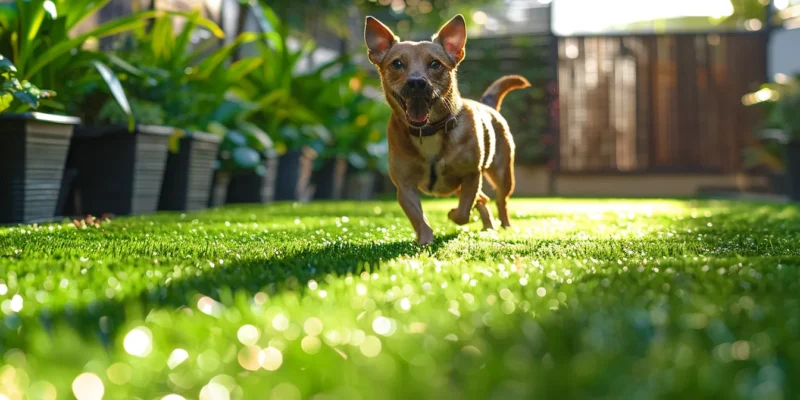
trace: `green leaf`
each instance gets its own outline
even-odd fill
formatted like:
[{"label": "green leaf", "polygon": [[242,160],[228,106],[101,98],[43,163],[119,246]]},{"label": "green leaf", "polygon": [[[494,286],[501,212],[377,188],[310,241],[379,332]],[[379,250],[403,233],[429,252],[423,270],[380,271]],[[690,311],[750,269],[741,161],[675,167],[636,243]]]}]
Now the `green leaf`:
[{"label": "green leaf", "polygon": [[231,81],[237,81],[243,79],[253,71],[262,65],[264,61],[262,58],[256,57],[248,57],[235,62],[227,69],[227,78]]},{"label": "green leaf", "polygon": [[112,54],[107,54],[108,61],[112,64],[118,67],[128,73],[135,76],[144,78],[148,76],[145,72],[137,68],[126,61]]},{"label": "green leaf", "polygon": [[208,19],[196,17],[193,13],[158,11],[145,11],[129,16],[116,19],[103,24],[92,30],[67,40],[64,40],[40,54],[31,68],[25,70],[25,78],[29,79],[37,73],[43,68],[59,58],[64,56],[74,49],[79,48],[88,38],[101,38],[136,29],[145,27],[147,20],[167,14],[170,15],[183,16],[208,29],[217,37],[224,37],[224,34],[218,26]]},{"label": "green leaf", "polygon": [[1,92],[0,93],[0,113],[1,113],[6,110],[10,107],[14,99],[14,96],[10,93],[3,91]]},{"label": "green leaf", "polygon": [[38,108],[39,104],[39,97],[35,94],[28,90],[19,90],[17,91],[13,91],[12,93],[15,98],[25,104],[34,109]]},{"label": "green leaf", "polygon": [[17,20],[18,16],[18,11],[16,3],[0,3],[0,28],[9,30],[13,30],[13,26]]},{"label": "green leaf", "polygon": [[172,135],[170,136],[168,144],[169,151],[174,154],[180,153],[180,142],[182,138],[186,136],[186,131],[182,129],[175,129]]},{"label": "green leaf", "polygon": [[117,76],[108,66],[97,60],[93,60],[91,64],[100,74],[110,91],[115,100],[126,115],[128,122],[128,127],[129,131],[133,132],[135,128],[135,120],[131,108],[124,90]]},{"label": "green leaf", "polygon": [[[94,14],[108,4],[112,0],[90,0],[84,1],[82,5],[78,6],[76,0],[65,0],[63,7],[59,7],[65,10],[67,19],[66,24],[67,30],[70,30],[82,22],[86,18]],[[70,1],[70,5],[66,3]]]},{"label": "green leaf", "polygon": [[226,45],[216,51],[202,62],[201,62],[198,68],[199,79],[206,79],[227,60],[229,59],[233,51],[235,51],[239,46],[264,38],[265,34],[260,34],[249,32],[240,34],[233,42]]},{"label": "green leaf", "polygon": [[261,129],[257,126],[253,124],[248,122],[243,121],[239,123],[239,128],[248,133],[253,140],[248,141],[250,146],[262,151],[268,149],[273,148],[274,145],[268,134]]},{"label": "green leaf", "polygon": [[174,41],[172,17],[168,15],[156,19],[150,35],[150,44],[152,52],[156,59],[157,60],[168,60],[173,50]]},{"label": "green leaf", "polygon": [[256,166],[260,164],[261,160],[259,153],[255,150],[251,148],[247,147],[238,147],[232,151],[232,158],[238,168],[247,169],[255,168]]},{"label": "green leaf", "polygon": [[0,73],[11,72],[16,74],[17,70],[13,63],[7,58],[0,54]]},{"label": "green leaf", "polygon": [[236,146],[246,146],[247,144],[247,140],[246,136],[239,132],[231,130],[226,135],[226,140],[230,141],[232,143]]}]

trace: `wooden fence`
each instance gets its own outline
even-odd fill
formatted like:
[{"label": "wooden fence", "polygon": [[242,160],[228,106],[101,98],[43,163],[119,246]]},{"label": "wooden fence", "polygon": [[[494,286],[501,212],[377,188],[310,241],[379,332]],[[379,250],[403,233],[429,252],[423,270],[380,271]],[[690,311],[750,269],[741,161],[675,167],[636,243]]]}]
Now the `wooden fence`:
[{"label": "wooden fence", "polygon": [[726,173],[741,171],[742,149],[750,141],[759,117],[758,110],[744,108],[740,97],[756,88],[766,77],[764,36],[751,34],[701,35],[625,36],[616,37],[560,38],[558,45],[558,72],[560,107],[560,130],[558,164],[560,172],[659,172]]}]

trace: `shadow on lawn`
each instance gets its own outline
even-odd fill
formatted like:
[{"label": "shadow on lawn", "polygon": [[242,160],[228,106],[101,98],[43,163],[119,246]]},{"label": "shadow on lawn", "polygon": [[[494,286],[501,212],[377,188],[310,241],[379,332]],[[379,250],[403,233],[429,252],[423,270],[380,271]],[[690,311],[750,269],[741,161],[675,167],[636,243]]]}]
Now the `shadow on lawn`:
[{"label": "shadow on lawn", "polygon": [[358,274],[364,271],[374,272],[383,263],[402,256],[411,256],[422,252],[435,253],[458,235],[452,234],[438,238],[428,249],[420,249],[414,242],[398,242],[371,244],[334,243],[289,254],[265,258],[238,260],[198,276],[188,277],[140,294],[119,300],[107,300],[94,302],[85,307],[76,308],[69,305],[55,312],[42,311],[39,321],[49,330],[54,324],[65,322],[83,334],[98,335],[103,343],[108,345],[120,325],[131,319],[144,318],[153,308],[192,306],[198,295],[205,295],[220,300],[227,294],[245,293],[249,297],[262,290],[272,295],[285,290],[304,290],[309,279],[322,280],[328,275]]}]

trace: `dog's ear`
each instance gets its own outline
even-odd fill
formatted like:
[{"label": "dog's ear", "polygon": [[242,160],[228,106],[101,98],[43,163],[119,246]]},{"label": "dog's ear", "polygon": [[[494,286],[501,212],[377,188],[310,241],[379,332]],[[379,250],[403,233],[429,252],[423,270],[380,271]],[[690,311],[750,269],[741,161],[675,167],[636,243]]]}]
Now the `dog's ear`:
[{"label": "dog's ear", "polygon": [[368,53],[370,61],[375,65],[379,65],[392,46],[399,40],[390,29],[374,17],[366,16],[365,33],[365,41],[368,48]]},{"label": "dog's ear", "polygon": [[466,24],[463,16],[459,14],[454,17],[441,28],[436,35],[433,36],[432,40],[440,44],[451,58],[456,65],[462,61],[465,55],[465,46],[467,38]]}]

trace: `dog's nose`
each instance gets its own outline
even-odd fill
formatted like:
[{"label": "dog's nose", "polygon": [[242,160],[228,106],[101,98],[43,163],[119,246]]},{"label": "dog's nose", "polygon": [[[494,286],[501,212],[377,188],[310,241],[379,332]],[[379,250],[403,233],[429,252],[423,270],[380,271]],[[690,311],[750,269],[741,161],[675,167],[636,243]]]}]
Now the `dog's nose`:
[{"label": "dog's nose", "polygon": [[408,88],[412,90],[424,90],[427,88],[428,84],[426,80],[422,78],[409,78],[407,82]]}]

